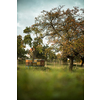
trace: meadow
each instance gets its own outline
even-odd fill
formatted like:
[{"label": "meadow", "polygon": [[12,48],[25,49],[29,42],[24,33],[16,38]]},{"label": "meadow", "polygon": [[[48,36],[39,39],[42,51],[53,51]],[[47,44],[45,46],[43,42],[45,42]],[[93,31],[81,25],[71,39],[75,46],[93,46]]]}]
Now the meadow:
[{"label": "meadow", "polygon": [[17,99],[20,100],[84,100],[84,68],[79,66],[78,64],[77,69],[75,66],[77,65],[74,65],[73,71],[69,71],[68,65],[64,65],[54,64],[48,63],[46,67],[31,67],[28,69],[27,67],[25,70],[25,64],[19,64],[17,70]]}]

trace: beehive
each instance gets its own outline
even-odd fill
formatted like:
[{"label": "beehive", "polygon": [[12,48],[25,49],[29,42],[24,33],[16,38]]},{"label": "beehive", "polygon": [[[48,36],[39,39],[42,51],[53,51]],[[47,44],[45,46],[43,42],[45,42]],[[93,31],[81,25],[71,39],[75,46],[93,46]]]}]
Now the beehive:
[{"label": "beehive", "polygon": [[34,59],[33,65],[42,66],[46,65],[45,64],[45,60],[43,59]]},{"label": "beehive", "polygon": [[37,61],[37,65],[40,66],[41,60],[39,58]]},{"label": "beehive", "polygon": [[42,58],[41,63],[40,65],[43,66],[45,65],[45,59],[44,61]]},{"label": "beehive", "polygon": [[46,65],[45,64],[45,61],[42,59],[38,59],[37,61],[37,65],[42,66]]},{"label": "beehive", "polygon": [[37,62],[38,59],[34,59],[34,62]]},{"label": "beehive", "polygon": [[33,66],[36,66],[37,64],[37,62],[33,62]]},{"label": "beehive", "polygon": [[32,66],[33,64],[32,65],[32,60],[30,59],[26,59],[26,66]]}]

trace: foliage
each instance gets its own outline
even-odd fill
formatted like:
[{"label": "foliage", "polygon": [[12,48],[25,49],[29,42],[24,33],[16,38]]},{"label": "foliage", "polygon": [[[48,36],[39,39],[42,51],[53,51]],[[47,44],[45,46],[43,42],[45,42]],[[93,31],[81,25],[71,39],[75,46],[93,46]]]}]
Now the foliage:
[{"label": "foliage", "polygon": [[[50,59],[54,59],[56,56],[52,50],[52,48],[47,45],[45,46],[46,45],[43,46],[42,34],[41,33],[38,29],[39,28],[30,28],[30,29],[26,27],[26,29],[24,29],[24,32],[28,34],[28,36],[27,34],[24,38],[24,42],[25,44],[29,44],[29,46],[35,49],[34,54],[35,58],[39,58],[47,60],[47,57],[50,61]],[[30,30],[34,31],[34,34],[36,35],[36,39],[35,37],[32,43],[32,39],[29,33],[32,32]],[[32,58],[33,58],[33,52],[29,52]]]},{"label": "foliage", "polygon": [[52,47],[50,47],[48,46],[45,50],[44,55],[45,53],[45,58],[46,56],[47,60],[51,60],[50,61],[56,58],[55,52],[53,50],[52,52]]},{"label": "foliage", "polygon": [[[42,34],[43,32],[42,37],[47,36],[48,36],[48,38],[49,42],[53,43],[54,46],[58,48],[59,48],[60,52],[61,50],[64,58],[69,57],[72,61],[74,57],[79,55],[80,56],[84,56],[84,10],[82,9],[77,8],[79,7],[75,7],[71,10],[69,9],[65,10],[67,11],[61,10],[63,6],[59,6],[58,8],[55,8],[49,11],[47,11],[43,10],[41,16],[39,16],[34,19],[36,19],[35,22],[36,22],[33,26],[32,24],[32,28],[37,28]],[[73,64],[73,61],[72,62]]]},{"label": "foliage", "polygon": [[24,39],[24,43],[27,44],[29,44],[30,48],[32,44],[31,41],[32,43],[32,39],[30,35],[30,34],[26,35],[25,35]]},{"label": "foliage", "polygon": [[27,27],[22,31],[27,34],[31,33],[31,31],[30,27]]},{"label": "foliage", "polygon": [[42,53],[42,46],[43,42],[41,38],[40,37],[36,37],[33,42],[33,48],[35,48],[35,51],[41,53]]},{"label": "foliage", "polygon": [[24,47],[25,49],[25,47],[23,39],[22,41],[22,37],[23,36],[19,35],[17,37],[17,59],[20,58],[24,58],[26,53],[28,52],[26,51],[25,51]]},{"label": "foliage", "polygon": [[42,45],[43,44],[42,37],[41,39],[38,35],[39,31],[35,28],[34,29],[35,35],[36,33],[36,39],[35,37],[33,41],[29,33],[31,33],[31,31],[30,27],[25,27],[27,28],[22,31],[27,34],[24,38],[24,43],[29,45],[30,47],[35,49],[35,51],[33,52],[29,52],[32,58],[34,57],[35,58],[43,58],[42,55],[42,51],[43,53],[42,48],[43,48]]}]

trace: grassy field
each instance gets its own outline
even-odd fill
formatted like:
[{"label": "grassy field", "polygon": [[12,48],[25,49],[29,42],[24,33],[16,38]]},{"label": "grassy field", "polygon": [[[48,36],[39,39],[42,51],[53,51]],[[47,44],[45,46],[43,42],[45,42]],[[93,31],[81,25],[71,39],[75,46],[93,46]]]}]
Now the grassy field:
[{"label": "grassy field", "polygon": [[64,65],[55,64],[48,64],[47,67],[31,67],[28,69],[27,67],[25,70],[25,66],[24,64],[20,64],[18,67],[17,74],[17,99],[20,100],[84,100],[84,68],[82,67],[77,66],[77,70],[75,67],[71,73],[68,69],[68,66]]}]

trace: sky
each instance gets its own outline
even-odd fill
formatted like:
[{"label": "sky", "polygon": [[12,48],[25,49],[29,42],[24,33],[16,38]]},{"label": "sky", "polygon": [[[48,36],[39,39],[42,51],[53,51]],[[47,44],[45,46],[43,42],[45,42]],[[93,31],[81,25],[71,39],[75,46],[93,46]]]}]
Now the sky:
[{"label": "sky", "polygon": [[[24,29],[28,26],[28,27],[34,24],[35,23],[35,19],[34,21],[35,17],[36,17],[41,14],[41,11],[46,10],[46,11],[50,11],[51,9],[59,6],[60,5],[64,5],[63,10],[64,8],[66,11],[67,8],[71,9],[75,6],[79,7],[80,8],[84,8],[84,0],[17,0],[17,35],[22,35],[23,38],[26,34],[24,33],[23,32]],[[47,43],[48,42],[44,39],[43,41],[45,45]],[[34,37],[32,33],[31,36],[34,40],[35,35]],[[28,48],[29,48],[29,46],[25,46]]]}]

